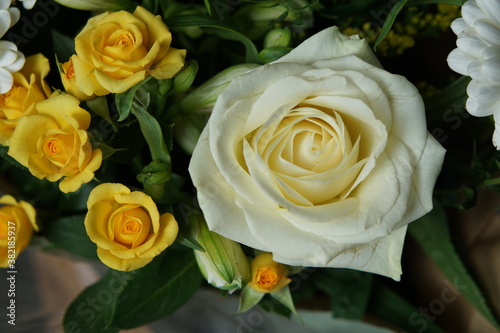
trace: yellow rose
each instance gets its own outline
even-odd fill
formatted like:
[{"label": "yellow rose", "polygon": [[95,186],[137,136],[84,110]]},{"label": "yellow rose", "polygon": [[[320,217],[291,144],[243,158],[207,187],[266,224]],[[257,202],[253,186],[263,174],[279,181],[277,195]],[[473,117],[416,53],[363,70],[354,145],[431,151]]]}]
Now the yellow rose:
[{"label": "yellow rose", "polygon": [[81,92],[78,88],[76,84],[76,78],[74,70],[73,59],[76,56],[74,55],[65,63],[60,65],[61,67],[61,80],[65,90],[67,93],[72,95],[79,99],[80,101],[84,101],[92,99],[96,97],[94,93],[90,96],[89,96]]},{"label": "yellow rose", "polygon": [[76,191],[82,184],[90,181],[94,176],[94,172],[100,167],[102,160],[102,151],[97,149],[93,151],[86,131],[90,123],[90,114],[79,106],[79,100],[68,94],[61,94],[38,103],[36,107],[38,114],[26,116],[19,120],[17,127],[10,140],[9,155],[28,168],[33,175],[40,179],[46,178],[53,182],[65,177],[59,184],[59,188],[66,193]]},{"label": "yellow rose", "polygon": [[143,267],[175,241],[178,231],[178,225],[172,214],[166,213],[160,216],[156,205],[152,199],[144,193],[139,191],[131,192],[125,185],[114,183],[104,183],[94,188],[90,194],[87,203],[88,212],[84,222],[88,236],[97,246],[97,253],[102,262],[111,268],[123,271],[130,271]]},{"label": "yellow rose", "polygon": [[112,93],[120,93],[127,90],[150,75],[158,79],[170,79],[183,67],[186,51],[172,48],[170,46],[172,38],[169,30],[160,16],[156,16],[139,6],[133,14],[125,11],[103,13],[90,19],[87,24],[75,39],[75,47],[77,56],[73,57],[73,62],[77,85],[80,91],[89,96],[95,94],[100,96]]},{"label": "yellow rose", "polygon": [[50,96],[51,92],[50,88],[44,79],[50,71],[49,61],[41,54],[37,54],[26,58],[25,66],[19,72],[13,73],[14,82],[12,87],[7,93],[0,95],[0,144],[5,145],[9,145],[9,140],[20,118],[24,116],[36,113],[35,107],[36,103],[46,99]]},{"label": "yellow rose", "polygon": [[271,253],[263,253],[254,258],[251,263],[252,279],[248,284],[255,290],[262,293],[269,293],[278,291],[288,285],[292,281],[287,277],[288,271],[285,265],[275,262]]},{"label": "yellow rose", "polygon": [[16,259],[28,244],[30,240],[34,230],[38,231],[38,227],[36,223],[36,212],[32,205],[24,201],[17,202],[11,195],[5,195],[0,198],[0,229],[0,267],[8,267],[14,264]]}]

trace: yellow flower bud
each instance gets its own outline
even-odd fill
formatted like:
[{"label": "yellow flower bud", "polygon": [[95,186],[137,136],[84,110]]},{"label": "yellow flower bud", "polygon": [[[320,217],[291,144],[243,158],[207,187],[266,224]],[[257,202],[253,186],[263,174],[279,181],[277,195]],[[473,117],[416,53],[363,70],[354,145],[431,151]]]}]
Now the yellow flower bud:
[{"label": "yellow flower bud", "polygon": [[278,291],[288,285],[292,281],[287,277],[288,273],[288,270],[286,266],[274,261],[271,253],[264,253],[259,255],[251,261],[252,278],[248,285],[258,292],[265,293],[270,293]]}]

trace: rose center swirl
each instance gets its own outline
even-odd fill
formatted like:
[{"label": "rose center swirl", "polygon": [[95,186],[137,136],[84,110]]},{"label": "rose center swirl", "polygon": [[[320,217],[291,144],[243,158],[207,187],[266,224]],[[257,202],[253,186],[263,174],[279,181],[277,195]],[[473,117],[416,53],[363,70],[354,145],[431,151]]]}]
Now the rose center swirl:
[{"label": "rose center swirl", "polygon": [[[354,144],[341,116],[335,110],[328,110],[311,107],[296,107],[283,117],[272,123],[266,123],[256,130],[248,139],[253,150],[262,160],[270,170],[270,181],[274,182],[281,195],[296,204],[309,206],[319,204],[327,203],[337,199],[348,191],[364,163],[358,163],[359,149],[359,133]],[[251,160],[246,160],[247,165],[255,163]],[[253,168],[249,167],[251,174]]]}]

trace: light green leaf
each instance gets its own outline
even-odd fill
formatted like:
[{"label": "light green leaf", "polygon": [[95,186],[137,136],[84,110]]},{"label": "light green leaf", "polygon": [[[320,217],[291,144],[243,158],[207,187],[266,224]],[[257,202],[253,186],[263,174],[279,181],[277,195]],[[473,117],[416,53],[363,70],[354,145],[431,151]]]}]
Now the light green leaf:
[{"label": "light green leaf", "polygon": [[115,94],[115,99],[116,107],[118,111],[119,115],[119,122],[124,120],[128,117],[130,113],[132,108],[132,104],[134,101],[136,96],[136,92],[153,77],[149,76],[142,81],[138,83],[127,91],[123,93]]},{"label": "light green leaf", "polygon": [[447,277],[451,283],[455,283],[458,290],[494,327],[500,328],[498,323],[492,314],[481,292],[476,283],[469,274],[465,266],[457,254],[451,239],[447,223],[446,215],[443,209],[435,204],[435,208],[431,212],[415,222],[410,224],[409,228],[410,234],[414,237],[425,252]]},{"label": "light green leaf", "polygon": [[156,118],[155,118],[146,110],[144,106],[134,101],[132,105],[131,111],[138,119],[141,131],[148,144],[152,157],[153,161],[160,161],[169,165],[171,165],[171,158],[163,137],[163,133],[161,127]]}]

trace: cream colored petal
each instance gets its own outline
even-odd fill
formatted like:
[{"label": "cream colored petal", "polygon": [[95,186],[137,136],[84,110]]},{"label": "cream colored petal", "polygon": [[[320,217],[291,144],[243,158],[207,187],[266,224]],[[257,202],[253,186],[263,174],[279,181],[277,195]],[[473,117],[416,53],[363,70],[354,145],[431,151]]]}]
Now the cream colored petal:
[{"label": "cream colored petal", "polygon": [[[380,63],[376,57],[368,44],[364,39],[360,39],[358,35],[348,36],[344,35],[339,31],[337,27],[330,27],[310,37],[291,51],[291,52],[279,59],[275,62],[285,62],[312,65],[317,62],[322,60],[326,60],[353,55],[377,67],[382,67]],[[313,52],[310,50],[316,50]]]}]

